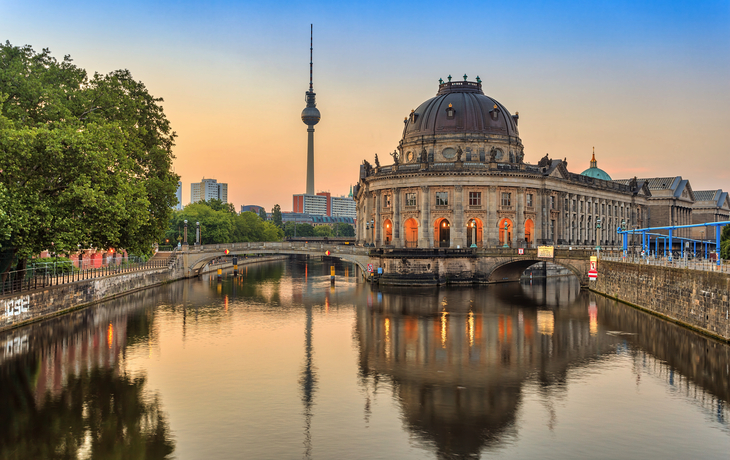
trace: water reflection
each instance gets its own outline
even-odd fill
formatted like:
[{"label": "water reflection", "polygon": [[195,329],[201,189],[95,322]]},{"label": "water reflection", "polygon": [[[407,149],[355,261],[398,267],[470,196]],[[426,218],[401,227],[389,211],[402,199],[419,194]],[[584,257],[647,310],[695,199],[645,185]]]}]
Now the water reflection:
[{"label": "water reflection", "polygon": [[159,459],[168,458],[175,449],[158,396],[147,394],[145,375],[131,375],[125,371],[124,354],[130,344],[149,341],[152,317],[139,312],[144,305],[161,300],[154,291],[145,291],[126,298],[0,335],[0,343],[6,344],[0,356],[0,427],[0,458],[138,458]]},{"label": "water reflection", "polygon": [[728,347],[632,309],[585,292],[581,293],[576,278],[564,278],[518,285],[506,285],[483,289],[435,289],[431,290],[385,289],[370,294],[364,307],[358,308],[355,331],[359,354],[360,379],[368,394],[374,393],[374,386],[385,378],[393,382],[394,396],[400,405],[406,427],[428,445],[433,445],[439,458],[477,458],[483,449],[492,449],[515,440],[519,429],[517,421],[526,383],[536,384],[549,415],[548,428],[552,429],[557,422],[553,403],[564,394],[568,371],[587,367],[622,350],[630,350],[641,372],[651,372],[687,393],[697,393],[696,399],[717,415],[717,421],[726,424],[728,392]]}]

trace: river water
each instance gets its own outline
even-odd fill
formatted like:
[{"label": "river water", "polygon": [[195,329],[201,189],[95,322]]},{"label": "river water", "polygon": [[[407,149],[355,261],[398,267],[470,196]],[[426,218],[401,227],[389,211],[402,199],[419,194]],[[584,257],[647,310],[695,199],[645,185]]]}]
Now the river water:
[{"label": "river water", "polygon": [[[730,347],[579,288],[574,277],[505,285],[455,288],[380,288],[359,281],[352,265],[336,262],[289,260],[248,266],[237,279],[228,271],[220,284],[213,275],[160,287],[0,335],[0,459],[159,459],[273,459],[584,458],[645,459],[685,458],[730,459]],[[330,287],[329,264],[336,264],[337,283]]]}]

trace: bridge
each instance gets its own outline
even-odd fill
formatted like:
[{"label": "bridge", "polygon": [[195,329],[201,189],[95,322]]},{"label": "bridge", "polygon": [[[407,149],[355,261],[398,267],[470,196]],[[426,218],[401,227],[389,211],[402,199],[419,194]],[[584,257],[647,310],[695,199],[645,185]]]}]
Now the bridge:
[{"label": "bridge", "polygon": [[221,257],[235,255],[302,255],[318,257],[329,256],[356,264],[364,277],[369,278],[368,266],[373,266],[374,277],[381,283],[398,285],[488,283],[518,281],[525,269],[534,264],[547,261],[564,267],[577,276],[583,285],[587,285],[587,275],[590,256],[594,252],[587,250],[556,249],[551,258],[539,258],[537,249],[494,248],[488,249],[443,249],[439,248],[425,249],[394,249],[374,248],[350,245],[326,244],[322,242],[254,242],[188,246],[177,253],[185,278],[199,275],[210,262]]}]

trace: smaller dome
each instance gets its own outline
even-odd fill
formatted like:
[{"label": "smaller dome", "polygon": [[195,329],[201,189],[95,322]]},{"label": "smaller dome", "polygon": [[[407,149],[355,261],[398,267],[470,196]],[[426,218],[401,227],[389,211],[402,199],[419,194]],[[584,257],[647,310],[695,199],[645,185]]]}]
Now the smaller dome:
[{"label": "smaller dome", "polygon": [[590,167],[581,173],[581,175],[589,177],[609,181],[613,180],[606,172],[601,169],[597,167],[597,162],[595,158],[595,153],[593,153],[592,159],[590,163]]}]

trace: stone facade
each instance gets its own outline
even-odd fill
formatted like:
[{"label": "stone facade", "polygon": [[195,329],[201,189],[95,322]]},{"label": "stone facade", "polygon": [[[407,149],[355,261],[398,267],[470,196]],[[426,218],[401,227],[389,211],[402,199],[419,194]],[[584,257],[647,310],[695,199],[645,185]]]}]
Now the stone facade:
[{"label": "stone facade", "polygon": [[361,167],[359,183],[355,190],[357,205],[357,235],[359,243],[377,247],[412,248],[448,247],[453,248],[535,247],[542,244],[570,247],[618,247],[621,243],[615,229],[620,226],[639,228],[647,224],[647,199],[652,195],[644,182],[619,183],[568,172],[566,160],[552,160],[547,155],[536,165],[524,163],[524,149],[517,130],[518,115],[510,115],[506,108],[482,93],[480,82],[441,83],[437,96],[422,104],[406,118],[403,137],[393,155],[393,164],[381,166],[377,160],[374,168],[366,160]]},{"label": "stone facade", "polygon": [[591,288],[598,292],[651,311],[682,324],[730,341],[730,276],[725,273],[692,270],[628,263],[601,261],[598,268],[599,274],[597,280],[591,283]]}]

